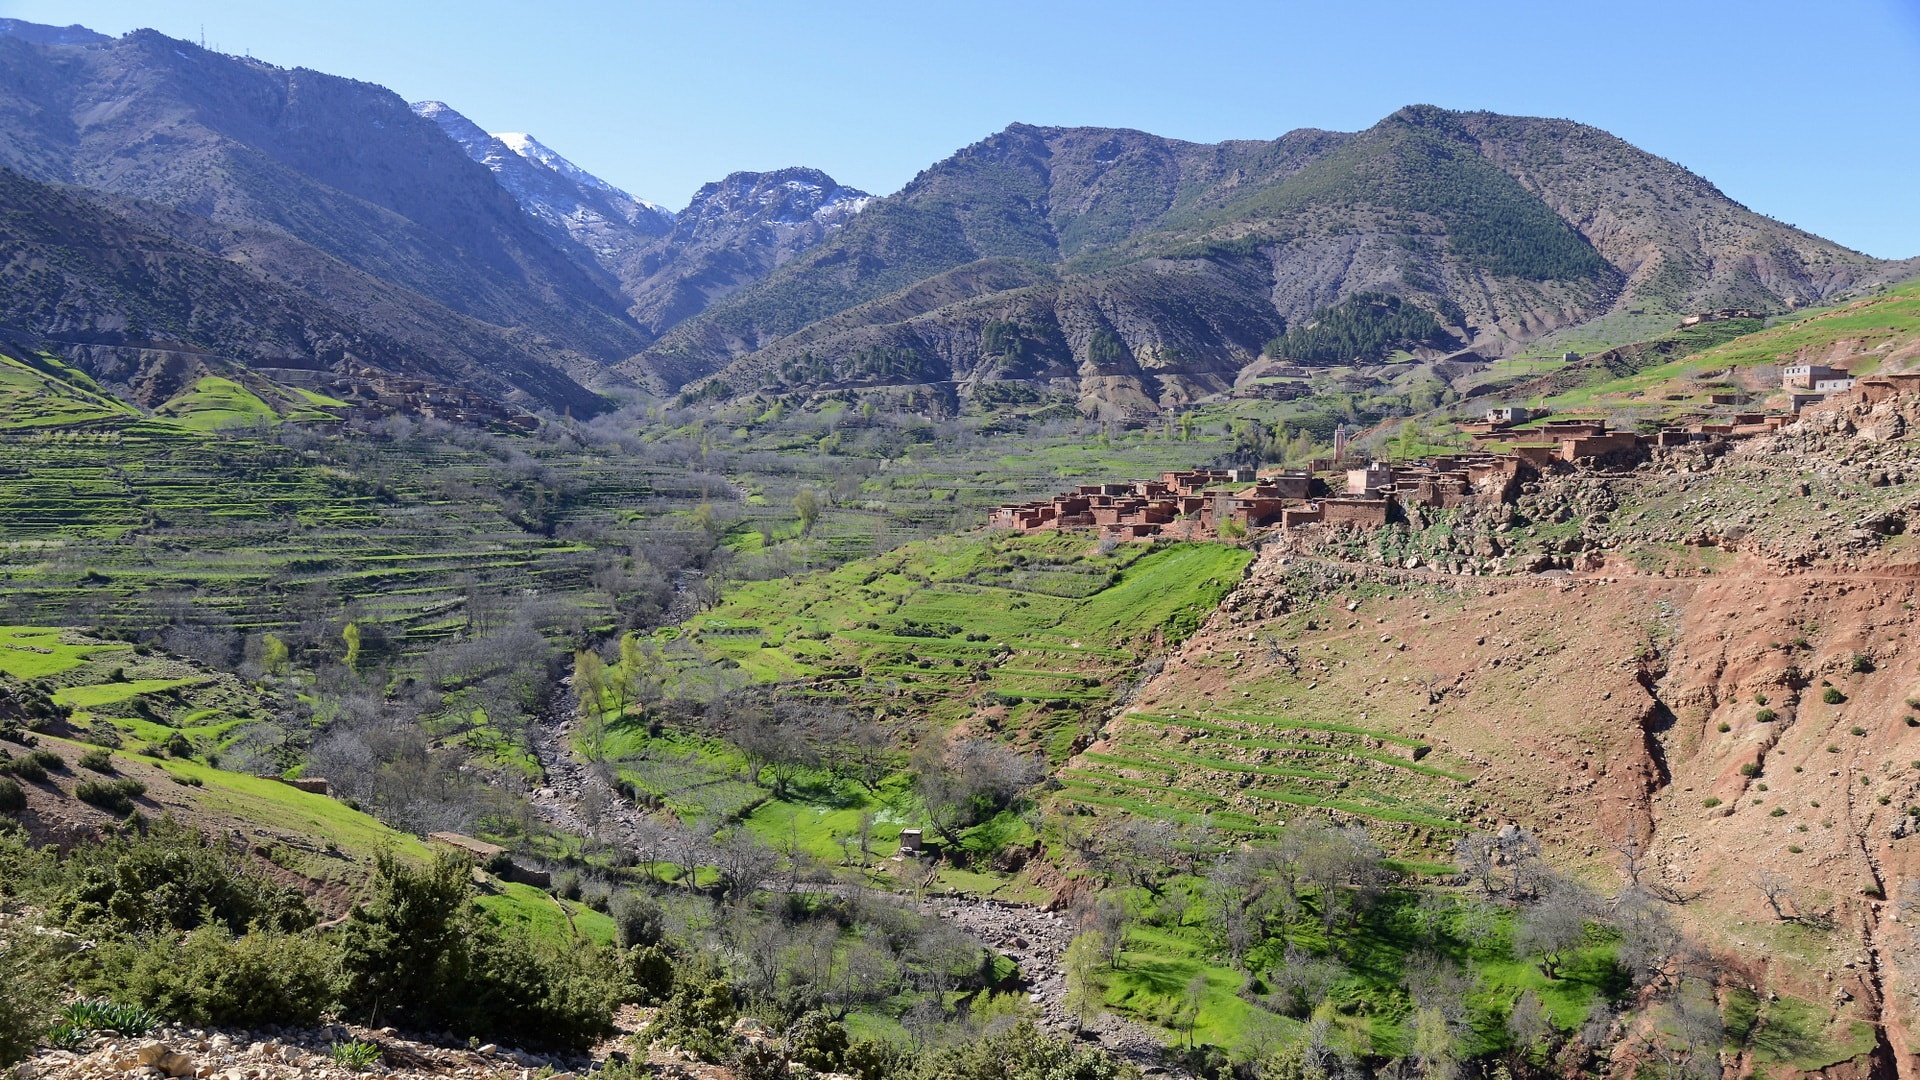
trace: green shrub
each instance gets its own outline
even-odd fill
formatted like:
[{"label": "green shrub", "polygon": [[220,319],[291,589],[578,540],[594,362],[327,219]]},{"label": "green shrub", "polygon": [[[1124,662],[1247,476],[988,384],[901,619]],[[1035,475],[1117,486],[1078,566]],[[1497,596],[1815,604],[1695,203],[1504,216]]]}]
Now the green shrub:
[{"label": "green shrub", "polygon": [[1705,808],[1711,809],[1719,806],[1723,802],[1717,797],[1709,796],[1702,801]]},{"label": "green shrub", "polygon": [[68,1004],[59,1011],[59,1022],[89,1032],[111,1031],[127,1037],[144,1037],[165,1023],[163,1016],[139,1004],[125,1001],[117,1002],[104,998],[86,998]]},{"label": "green shrub", "polygon": [[185,759],[191,758],[193,754],[193,746],[184,734],[175,731],[168,739],[163,748],[166,754],[176,758]]},{"label": "green shrub", "polygon": [[1744,777],[1754,777],[1760,773],[1762,767],[1757,763],[1750,762],[1742,764],[1739,768],[1739,773]]},{"label": "green shrub", "polygon": [[1048,1080],[1113,1080],[1123,1074],[1122,1066],[1100,1050],[1076,1046],[1071,1039],[1042,1033],[1031,1021],[1023,1020],[1005,1031],[919,1056],[910,1070],[895,1074],[913,1080],[1002,1080],[1006,1078],[1044,1077]]},{"label": "green shrub", "polygon": [[727,1056],[726,1063],[735,1080],[785,1080],[790,1074],[788,1059],[778,1047],[766,1042],[742,1042]]},{"label": "green shrub", "polygon": [[648,1041],[663,1041],[691,1053],[705,1061],[716,1063],[726,1059],[734,1049],[735,1039],[732,1031],[736,1010],[732,990],[723,980],[683,983],[660,1009],[642,1036]]},{"label": "green shrub", "polygon": [[1850,669],[1851,673],[1872,673],[1876,668],[1872,659],[1864,654],[1856,653],[1851,657]]},{"label": "green shrub", "polygon": [[74,794],[80,800],[121,816],[131,814],[135,808],[134,799],[146,794],[146,787],[142,782],[128,778],[110,781],[84,781],[75,786]]},{"label": "green shrub", "polygon": [[850,1042],[845,1026],[824,1012],[814,1011],[803,1015],[790,1026],[786,1034],[788,1050],[793,1060],[817,1071],[828,1072],[840,1071],[850,1048]]},{"label": "green shrub", "polygon": [[1731,727],[1729,723],[1723,721],[1716,726],[1719,733],[1726,733],[1730,731]]},{"label": "green shrub", "polygon": [[108,947],[102,960],[103,977],[117,998],[149,1007],[175,1020],[196,1025],[252,1028],[273,1024],[315,1025],[333,1001],[332,972],[337,960],[335,950],[323,939],[310,935],[260,931],[233,937],[222,925],[206,924],[181,938],[157,937],[144,946],[124,945]]},{"label": "green shrub", "polygon": [[1760,723],[1770,723],[1777,719],[1777,715],[1774,710],[1767,708],[1761,708],[1755,715],[1756,721]]},{"label": "green shrub", "polygon": [[0,813],[17,814],[26,808],[27,802],[25,793],[17,781],[9,777],[0,777]]},{"label": "green shrub", "polygon": [[252,926],[289,932],[311,926],[316,918],[300,892],[280,886],[245,862],[242,856],[169,817],[164,817],[144,834],[78,847],[62,865],[62,880],[48,906],[49,918],[77,931],[125,935],[179,933],[194,930],[212,920],[232,931]]},{"label": "green shrub", "polygon": [[574,942],[560,948],[539,943],[523,932],[502,930],[487,920],[472,903],[469,864],[447,855],[418,871],[399,863],[389,852],[378,856],[374,899],[352,912],[341,938],[342,1002],[351,1016],[372,1020],[376,1012],[383,1021],[477,1036],[507,1037],[526,1043],[582,1049],[611,1033],[613,1012],[628,982],[614,950]]},{"label": "green shrub", "polygon": [[675,969],[670,954],[660,945],[649,945],[630,949],[625,952],[625,966],[630,992],[627,996],[637,1004],[652,1005],[665,1000],[672,994],[675,981]]},{"label": "green shrub", "polygon": [[1865,728],[1860,726],[1854,726],[1850,728],[1850,734],[1854,736],[1863,736],[1868,733]]},{"label": "green shrub", "polygon": [[1775,807],[1772,811],[1771,809],[1769,816],[1774,817],[1781,817],[1786,815],[1787,811],[1783,808],[1779,807]]},{"label": "green shrub", "polygon": [[840,1071],[863,1080],[882,1080],[904,1074],[907,1062],[906,1055],[893,1044],[877,1040],[863,1039],[852,1044],[844,1057]]},{"label": "green shrub", "polygon": [[1846,696],[1836,687],[1828,686],[1822,693],[1822,701],[1826,704],[1833,705],[1842,703],[1846,700]]},{"label": "green shrub", "polygon": [[622,891],[611,898],[608,911],[614,922],[616,944],[623,948],[632,949],[659,944],[663,933],[663,911],[658,901],[648,894],[634,891]]},{"label": "green shrub", "polygon": [[112,761],[111,753],[103,748],[95,748],[87,751],[80,757],[78,762],[81,767],[98,773],[111,774],[115,771]]},{"label": "green shrub", "polygon": [[[59,968],[60,960],[48,938],[33,933],[19,920],[0,925],[0,1070],[28,1056],[53,1019],[51,1007],[63,991]],[[0,869],[13,869],[0,863]]]}]

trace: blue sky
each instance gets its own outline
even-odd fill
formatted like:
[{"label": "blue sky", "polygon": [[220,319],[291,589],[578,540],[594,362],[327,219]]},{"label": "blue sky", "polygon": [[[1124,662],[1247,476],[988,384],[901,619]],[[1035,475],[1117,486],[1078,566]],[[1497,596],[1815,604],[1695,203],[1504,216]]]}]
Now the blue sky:
[{"label": "blue sky", "polygon": [[1750,207],[1881,257],[1920,256],[1920,0],[1547,3],[1539,2],[1055,2],[770,3],[718,0],[698,3],[363,0],[0,0],[0,15],[121,32],[144,25],[234,52],[383,83],[409,99],[441,98],[492,131],[527,131],[595,173],[645,198],[680,208],[699,184],[734,170],[808,164],[875,193],[893,192],[923,167],[1011,122],[1124,126],[1197,141],[1274,137],[1297,126],[1356,131],[1407,103],[1572,118],[1601,127],[1699,172]]}]

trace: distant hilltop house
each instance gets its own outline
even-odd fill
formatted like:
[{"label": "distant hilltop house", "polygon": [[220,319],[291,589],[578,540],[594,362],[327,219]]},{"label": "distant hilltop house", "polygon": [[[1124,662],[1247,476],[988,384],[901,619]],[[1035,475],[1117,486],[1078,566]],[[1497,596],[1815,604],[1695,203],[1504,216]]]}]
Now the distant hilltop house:
[{"label": "distant hilltop house", "polygon": [[1503,427],[1521,424],[1548,414],[1546,409],[1531,409],[1522,406],[1503,406],[1490,409],[1484,414],[1484,422],[1491,427]]},{"label": "distant hilltop house", "polygon": [[1839,389],[1851,389],[1852,379],[1845,370],[1816,364],[1795,364],[1782,368],[1782,389],[1793,390],[1798,389],[1817,393],[1826,392],[1819,389],[1820,383],[1847,382],[1847,386]]}]

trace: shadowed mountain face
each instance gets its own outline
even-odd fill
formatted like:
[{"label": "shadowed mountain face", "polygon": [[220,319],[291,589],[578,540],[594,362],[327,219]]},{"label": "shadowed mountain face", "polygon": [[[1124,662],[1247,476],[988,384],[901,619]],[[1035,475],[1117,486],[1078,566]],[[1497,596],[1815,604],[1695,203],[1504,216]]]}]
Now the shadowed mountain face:
[{"label": "shadowed mountain face", "polygon": [[[559,368],[591,366],[627,355],[645,343],[612,282],[572,261],[547,239],[500,185],[429,121],[418,118],[395,94],[369,84],[217,54],[142,30],[116,40],[0,34],[0,164],[35,180],[76,186],[153,209],[142,224],[182,240],[245,259],[254,276],[304,292],[347,322],[417,322],[423,313],[453,315],[480,325],[452,332],[493,338],[506,355],[496,371],[465,374],[507,378],[553,408],[590,400]],[[529,367],[555,367],[530,384],[520,377]]]},{"label": "shadowed mountain face", "polygon": [[1625,308],[1679,313],[1727,305],[1781,311],[1909,273],[1748,211],[1699,177],[1594,129],[1567,122],[1412,107],[1357,135],[1300,130],[1273,141],[1197,145],[1124,130],[1011,127],[926,170],[898,194],[872,204],[839,235],[669,333],[629,366],[683,380],[718,371],[728,387],[819,388],[895,382],[941,384],[964,396],[983,383],[1016,378],[1077,390],[1087,411],[1145,411],[1222,389],[1288,326],[1308,326],[1356,294],[1393,294],[1430,311],[1445,330],[1422,347],[1468,346],[1495,356],[1549,332]]},{"label": "shadowed mountain face", "polygon": [[[0,168],[0,278],[7,292],[0,333],[24,349],[50,348],[82,363],[142,404],[152,404],[147,387],[166,387],[182,364],[229,361],[256,369],[347,372],[370,369],[467,389],[522,406],[592,411],[598,399],[562,374],[563,356],[338,264],[277,233],[222,227],[156,204],[122,201],[115,207],[78,188],[43,184]],[[331,305],[296,286],[251,270],[256,263],[272,263],[325,290]]]}]

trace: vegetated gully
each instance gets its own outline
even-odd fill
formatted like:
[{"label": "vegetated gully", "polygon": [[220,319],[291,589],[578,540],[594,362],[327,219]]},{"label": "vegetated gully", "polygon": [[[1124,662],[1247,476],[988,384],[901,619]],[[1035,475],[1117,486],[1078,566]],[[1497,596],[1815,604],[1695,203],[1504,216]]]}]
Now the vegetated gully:
[{"label": "vegetated gully", "polygon": [[[944,919],[1017,963],[1032,1001],[1042,1009],[1045,1026],[1095,1040],[1114,1055],[1178,1080],[1191,1075],[1167,1062],[1165,1037],[1153,1028],[1108,1012],[1083,1024],[1067,1014],[1064,954],[1073,934],[1069,919],[1037,905],[952,896],[918,901],[921,911]],[[578,702],[569,676],[563,680],[536,717],[532,732],[533,750],[546,782],[528,796],[535,813],[554,828],[632,848],[648,826],[648,812],[623,796],[607,772],[581,761],[571,743]],[[675,623],[695,612],[682,582],[669,616]],[[828,883],[793,883],[785,887],[834,892],[844,887]],[[1125,695],[1111,710],[1113,716],[1126,709]],[[1242,571],[1243,584],[1254,563]]]},{"label": "vegetated gully", "polygon": [[[1111,1013],[1092,1019],[1083,1031],[1065,1009],[1066,981],[1063,957],[1074,932],[1068,917],[1035,905],[974,898],[941,897],[918,901],[919,910],[950,922],[976,940],[1013,960],[1019,967],[1033,1002],[1041,1008],[1046,1026],[1095,1039],[1110,1052],[1139,1066],[1153,1066],[1162,1074],[1184,1079],[1189,1074],[1167,1066],[1163,1037],[1153,1029]],[[530,794],[530,802],[538,816],[555,828],[629,847],[636,845],[648,812],[620,795],[606,773],[581,761],[571,746],[577,702],[570,685],[564,683],[538,718],[533,730],[534,751],[547,783]],[[846,886],[812,882],[779,886],[822,892],[840,892]]]}]

